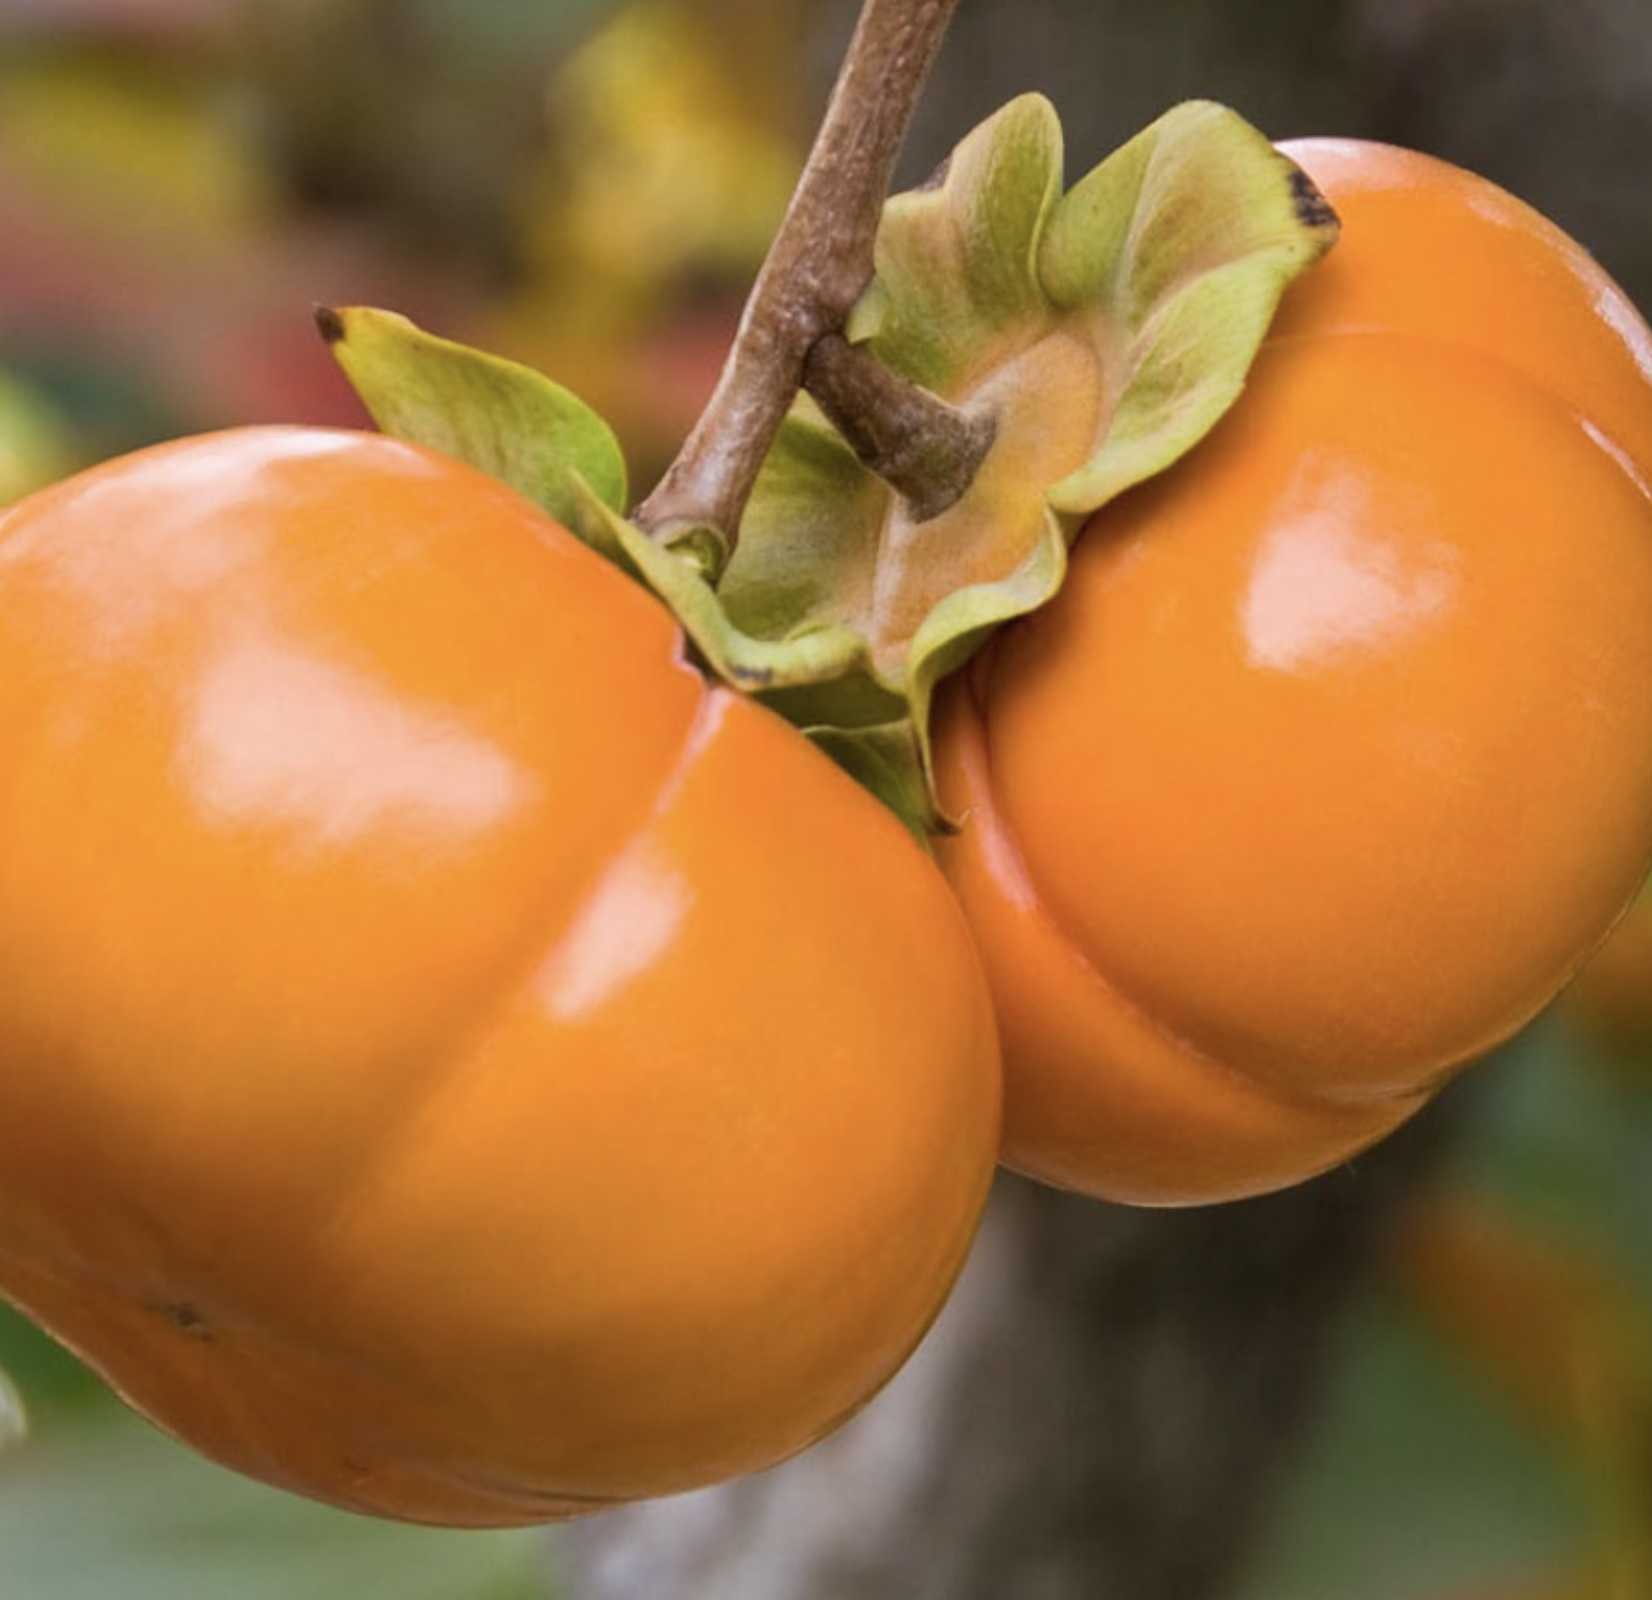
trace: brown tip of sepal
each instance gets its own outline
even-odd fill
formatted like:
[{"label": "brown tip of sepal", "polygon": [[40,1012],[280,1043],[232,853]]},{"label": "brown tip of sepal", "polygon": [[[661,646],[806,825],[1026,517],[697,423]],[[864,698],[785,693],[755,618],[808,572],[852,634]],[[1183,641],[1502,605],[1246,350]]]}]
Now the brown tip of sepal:
[{"label": "brown tip of sepal", "polygon": [[930,837],[937,839],[948,839],[958,837],[963,831],[965,817],[954,818],[938,807],[927,821],[927,830]]},{"label": "brown tip of sepal", "polygon": [[949,176],[954,156],[950,151],[925,180],[916,189],[916,193],[928,193],[938,191],[943,188]]},{"label": "brown tip of sepal", "polygon": [[1340,230],[1340,218],[1319,188],[1301,167],[1291,163],[1289,178],[1293,208],[1298,221],[1305,227],[1316,230]]},{"label": "brown tip of sepal", "polygon": [[316,327],[323,340],[330,346],[340,342],[346,337],[346,327],[343,319],[339,312],[328,306],[318,304],[314,307],[313,314]]}]

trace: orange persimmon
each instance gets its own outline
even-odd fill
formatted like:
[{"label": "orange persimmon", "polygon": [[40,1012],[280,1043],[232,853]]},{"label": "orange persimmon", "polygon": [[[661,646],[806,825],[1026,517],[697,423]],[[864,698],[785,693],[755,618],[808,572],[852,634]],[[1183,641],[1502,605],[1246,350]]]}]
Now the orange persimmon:
[{"label": "orange persimmon", "polygon": [[274,1483],[363,1511],[455,1525],[526,1523],[692,1486],[776,1461],[835,1425],[889,1377],[922,1334],[962,1262],[995,1162],[999,1087],[991,1008],[964,923],[941,877],[891,817],[769,711],[701,680],[659,604],[513,492],[468,467],[373,434],[261,428],[184,441],[110,463],[20,503],[0,523],[0,1290],[98,1368],[138,1409],[211,1456]]},{"label": "orange persimmon", "polygon": [[1350,140],[1286,145],[1342,215],[1342,242],[1287,298],[1241,402],[1189,459],[1094,517],[1076,545],[1066,586],[1048,609],[1004,631],[946,698],[938,731],[944,800],[964,826],[941,850],[987,963],[1004,1041],[1008,1163],[1061,1185],[1143,1203],[1194,1203],[1265,1191],[1324,1171],[1400,1123],[1455,1069],[1508,1037],[1547,1003],[1620,915],[1646,873],[1652,842],[1652,334],[1596,263],[1550,223],[1488,182],[1426,157]]}]

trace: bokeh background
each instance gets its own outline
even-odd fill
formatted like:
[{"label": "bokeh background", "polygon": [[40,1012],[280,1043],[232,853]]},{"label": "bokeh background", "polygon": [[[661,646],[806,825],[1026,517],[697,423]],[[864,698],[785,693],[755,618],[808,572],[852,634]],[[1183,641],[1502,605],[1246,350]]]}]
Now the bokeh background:
[{"label": "bokeh background", "polygon": [[[131,1417],[70,1359],[0,1307],[0,1361],[30,1415],[28,1435],[0,1454],[0,1595],[22,1599],[523,1600],[527,1598],[1033,1600],[1652,1600],[1652,907],[1596,974],[1591,1002],[1564,1005],[1443,1101],[1405,1141],[1292,1195],[1208,1215],[1146,1217],[1004,1185],[964,1291],[915,1365],[844,1437],[752,1484],[555,1534],[455,1535],[383,1525],[310,1506],[203,1464]],[[642,485],[662,467],[711,388],[742,297],[784,204],[854,15],[841,0],[0,0],[0,504],[83,464],[176,434],[254,421],[365,422],[308,322],[313,303],[374,303],[544,368],[611,417]],[[1410,143],[1477,168],[1537,204],[1591,247],[1642,306],[1652,305],[1652,6],[1634,0],[964,0],[902,167],[916,182],[972,124],[1014,93],[1041,87],[1063,113],[1074,176],[1173,101],[1195,94],[1227,100],[1276,137],[1331,131]]]}]

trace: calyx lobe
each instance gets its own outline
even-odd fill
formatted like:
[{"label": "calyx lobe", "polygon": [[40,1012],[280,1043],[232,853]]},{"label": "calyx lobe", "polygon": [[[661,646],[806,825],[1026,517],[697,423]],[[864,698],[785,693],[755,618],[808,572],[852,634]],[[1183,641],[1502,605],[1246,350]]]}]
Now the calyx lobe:
[{"label": "calyx lobe", "polygon": [[674,610],[710,671],[770,703],[889,804],[920,835],[943,825],[934,800],[928,728],[934,688],[1004,622],[1043,606],[1062,584],[1068,545],[1088,517],[1118,494],[1170,466],[1209,431],[1237,398],[1285,287],[1336,241],[1336,216],[1302,173],[1234,112],[1204,101],[1176,106],[1063,194],[1060,122],[1043,96],[1015,99],[966,137],[930,184],[887,202],[876,246],[876,274],[843,330],[851,346],[959,413],[964,436],[987,441],[963,493],[924,497],[921,451],[905,496],[875,475],[807,393],[796,398],[747,504],[732,558],[716,529],[684,528],[660,544],[624,518],[624,467],[607,426],[571,394],[528,370],[440,341],[385,313],[344,312],[335,351],[384,430],[463,456],[511,482],[651,588]]}]

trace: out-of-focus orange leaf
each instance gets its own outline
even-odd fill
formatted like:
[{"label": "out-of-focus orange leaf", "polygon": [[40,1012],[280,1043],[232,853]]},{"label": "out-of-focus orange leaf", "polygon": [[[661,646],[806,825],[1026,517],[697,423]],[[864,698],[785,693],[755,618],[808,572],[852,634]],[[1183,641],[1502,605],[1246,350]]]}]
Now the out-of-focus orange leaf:
[{"label": "out-of-focus orange leaf", "polygon": [[1502,1210],[1462,1193],[1434,1193],[1414,1210],[1396,1239],[1399,1274],[1422,1316],[1471,1366],[1552,1435],[1593,1487],[1602,1552],[1602,1575],[1566,1592],[1578,1600],[1643,1600],[1652,1594],[1652,1330],[1645,1310],[1606,1264],[1527,1232]]},{"label": "out-of-focus orange leaf", "polygon": [[1413,1212],[1396,1238],[1400,1273],[1426,1319],[1479,1369],[1546,1426],[1572,1437],[1591,1426],[1599,1392],[1607,1389],[1626,1406],[1647,1407],[1652,1397],[1652,1343],[1641,1309],[1604,1266],[1559,1250],[1524,1233],[1501,1211],[1464,1194],[1434,1194]]}]

